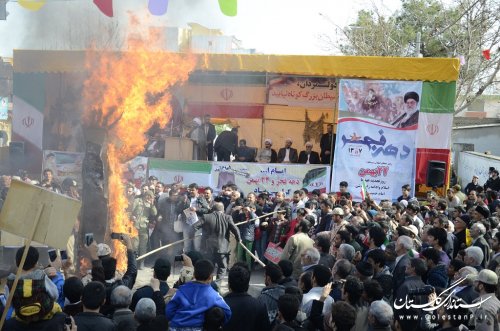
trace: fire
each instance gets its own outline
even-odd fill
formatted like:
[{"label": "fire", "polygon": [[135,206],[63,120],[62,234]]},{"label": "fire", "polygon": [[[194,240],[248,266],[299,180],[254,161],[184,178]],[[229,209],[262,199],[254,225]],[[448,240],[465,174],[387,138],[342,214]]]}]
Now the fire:
[{"label": "fire", "polygon": [[[170,120],[172,111],[170,107],[171,95],[168,88],[186,81],[195,64],[194,57],[184,54],[178,54],[155,51],[153,46],[163,40],[157,29],[141,35],[135,31],[129,33],[128,46],[132,51],[122,52],[90,52],[87,57],[86,66],[89,75],[84,85],[84,94],[86,101],[84,120],[88,125],[104,128],[107,132],[106,157],[108,166],[109,228],[112,232],[129,233],[132,237],[138,234],[126,212],[128,201],[125,195],[125,186],[123,181],[122,164],[141,153],[146,142],[145,132],[156,122],[162,127]],[[126,256],[124,246],[114,241],[114,254],[118,260],[117,270],[126,270]],[[139,20],[135,17],[131,18],[132,27],[138,27]]]}]

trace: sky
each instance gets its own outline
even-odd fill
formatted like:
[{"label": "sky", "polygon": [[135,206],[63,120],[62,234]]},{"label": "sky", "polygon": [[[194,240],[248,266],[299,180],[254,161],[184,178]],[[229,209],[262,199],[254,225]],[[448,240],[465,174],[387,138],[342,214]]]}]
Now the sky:
[{"label": "sky", "polygon": [[[243,48],[255,48],[257,52],[267,54],[293,54],[316,55],[333,54],[332,50],[325,49],[325,44],[319,36],[327,35],[334,39],[340,35],[338,27],[345,27],[355,21],[357,12],[361,9],[371,9],[375,6],[387,15],[400,8],[400,0],[242,0],[238,0],[238,14],[234,17],[227,17],[219,11],[217,0],[170,0],[166,16],[152,17],[142,20],[142,24],[149,26],[173,26],[186,27],[187,23],[194,22],[213,29],[220,29],[226,35],[232,35],[242,41]],[[8,17],[6,21],[0,21],[0,56],[11,57],[13,49],[82,49],[76,41],[81,35],[92,36],[98,35],[103,26],[116,25],[125,30],[128,19],[128,12],[147,13],[147,0],[114,0],[115,17],[111,18],[104,16],[90,0],[49,0],[43,8],[35,12],[24,9],[16,2],[10,0],[7,4]]]}]

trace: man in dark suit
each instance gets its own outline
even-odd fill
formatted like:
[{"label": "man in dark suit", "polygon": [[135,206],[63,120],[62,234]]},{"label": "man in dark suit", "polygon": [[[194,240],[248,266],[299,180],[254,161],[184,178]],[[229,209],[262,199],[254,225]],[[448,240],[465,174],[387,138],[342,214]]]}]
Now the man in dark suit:
[{"label": "man in dark suit", "polygon": [[393,293],[395,294],[400,286],[404,283],[406,275],[405,274],[406,266],[409,265],[410,258],[407,252],[413,248],[413,241],[410,237],[406,236],[400,236],[397,241],[395,249],[397,256],[394,268],[392,271],[393,281]]},{"label": "man in dark suit", "polygon": [[479,297],[479,293],[474,289],[474,281],[477,277],[478,273],[476,269],[469,266],[467,266],[460,269],[455,275],[453,282],[457,281],[459,279],[463,278],[464,280],[454,289],[455,295],[463,300],[468,304],[470,304]]},{"label": "man in dark suit", "polygon": [[291,138],[287,138],[285,141],[285,146],[284,148],[280,148],[278,152],[278,163],[297,163],[298,159],[298,153],[296,149],[292,148],[291,149],[292,142]]},{"label": "man in dark suit", "polygon": [[231,131],[224,131],[220,133],[215,142],[214,148],[216,153],[217,153],[217,157],[218,161],[224,161],[229,162],[231,154],[236,155],[237,148],[238,144],[238,128],[232,128]]},{"label": "man in dark suit", "polygon": [[333,126],[334,125],[331,124],[327,125],[327,133],[323,134],[320,141],[321,155],[320,153],[321,159],[321,163],[324,164],[331,164],[333,161],[334,148],[335,138],[335,134],[333,134]]},{"label": "man in dark suit", "polygon": [[307,142],[305,145],[306,149],[305,151],[301,151],[299,155],[298,162],[298,163],[305,164],[320,164],[320,158],[318,153],[312,150],[313,146],[312,142]]},{"label": "man in dark suit", "polygon": [[212,260],[217,267],[216,275],[219,280],[224,274],[225,276],[228,260],[228,256],[230,251],[229,242],[230,233],[232,232],[238,242],[240,241],[240,233],[238,229],[235,225],[231,216],[224,214],[224,205],[219,202],[215,202],[212,208],[213,212],[203,215],[199,221],[192,225],[195,230],[202,229],[203,239],[206,244],[206,250],[211,256]]},{"label": "man in dark suit", "polygon": [[205,133],[206,138],[207,156],[209,161],[213,161],[214,147],[213,142],[216,136],[216,132],[215,127],[210,121],[210,114],[205,114],[204,118],[203,129]]}]

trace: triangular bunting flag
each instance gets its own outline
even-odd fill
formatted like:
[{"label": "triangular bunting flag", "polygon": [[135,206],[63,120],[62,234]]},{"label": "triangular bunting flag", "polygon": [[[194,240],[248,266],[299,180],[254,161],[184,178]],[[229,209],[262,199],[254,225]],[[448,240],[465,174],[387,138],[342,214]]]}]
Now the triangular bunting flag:
[{"label": "triangular bunting flag", "polygon": [[23,8],[34,11],[38,11],[40,9],[46,4],[47,0],[18,0],[20,6],[21,5]]},{"label": "triangular bunting flag", "polygon": [[227,16],[236,16],[237,14],[237,0],[218,0],[220,8],[223,14]]},{"label": "triangular bunting flag", "polygon": [[94,4],[100,9],[102,13],[109,17],[113,17],[113,0],[93,0]]},{"label": "triangular bunting flag", "polygon": [[151,14],[156,16],[160,16],[166,14],[168,7],[168,0],[149,0],[149,2],[148,7]]},{"label": "triangular bunting flag", "polygon": [[487,60],[490,60],[491,58],[491,52],[488,48],[487,50],[483,50],[482,53],[483,57]]}]

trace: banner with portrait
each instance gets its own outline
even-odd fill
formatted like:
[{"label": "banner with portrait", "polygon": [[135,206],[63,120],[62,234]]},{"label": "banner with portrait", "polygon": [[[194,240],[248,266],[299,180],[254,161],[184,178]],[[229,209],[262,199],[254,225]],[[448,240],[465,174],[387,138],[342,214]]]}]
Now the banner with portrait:
[{"label": "banner with portrait", "polygon": [[362,179],[366,182],[367,191],[375,201],[379,201],[385,199],[394,200],[401,195],[401,187],[406,184],[411,184],[413,195],[415,179],[416,133],[418,122],[420,99],[422,92],[422,82],[355,80],[340,80],[339,117],[336,138],[332,190],[336,190],[341,181],[347,181],[349,185],[349,190],[354,199],[361,199]]},{"label": "banner with portrait", "polygon": [[60,184],[67,178],[74,179],[77,183],[78,187],[82,188],[82,164],[84,156],[84,153],[77,153],[47,150],[43,150],[42,176],[43,178],[43,171],[47,169],[51,170],[54,178],[57,183]]}]

